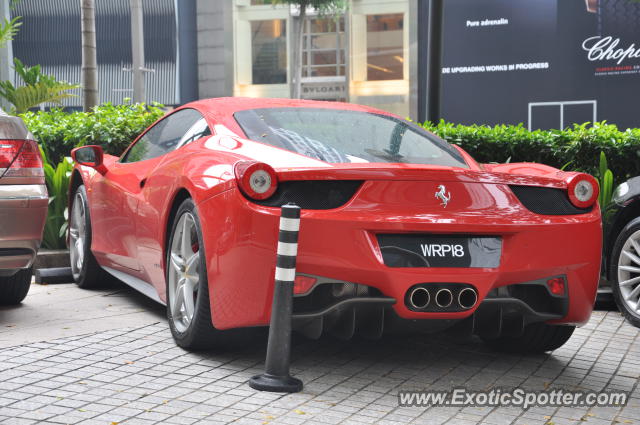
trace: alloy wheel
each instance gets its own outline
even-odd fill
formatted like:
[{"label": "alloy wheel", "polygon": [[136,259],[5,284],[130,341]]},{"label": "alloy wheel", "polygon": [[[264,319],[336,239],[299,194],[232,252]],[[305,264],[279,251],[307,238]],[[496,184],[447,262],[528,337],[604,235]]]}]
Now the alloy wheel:
[{"label": "alloy wheel", "polygon": [[185,332],[189,327],[193,319],[200,277],[199,272],[200,257],[197,230],[194,216],[187,211],[180,218],[175,228],[170,249],[168,281],[169,299],[169,306],[173,323],[178,332]]},{"label": "alloy wheel", "polygon": [[86,237],[86,212],[82,196],[79,191],[78,193],[76,193],[72,207],[72,212],[69,225],[70,245],[70,262],[74,279],[78,279],[84,263],[84,252]]},{"label": "alloy wheel", "polygon": [[618,284],[620,293],[620,297],[629,311],[640,314],[640,229],[629,236],[622,247],[618,260]]}]

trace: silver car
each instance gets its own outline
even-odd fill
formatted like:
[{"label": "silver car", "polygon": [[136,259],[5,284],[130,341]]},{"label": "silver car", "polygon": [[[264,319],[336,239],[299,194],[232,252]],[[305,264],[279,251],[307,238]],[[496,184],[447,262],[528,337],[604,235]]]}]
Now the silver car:
[{"label": "silver car", "polygon": [[6,115],[0,108],[0,305],[18,304],[26,297],[31,281],[33,263],[41,243],[47,211],[48,197],[42,165],[42,160],[37,143],[20,118]]}]

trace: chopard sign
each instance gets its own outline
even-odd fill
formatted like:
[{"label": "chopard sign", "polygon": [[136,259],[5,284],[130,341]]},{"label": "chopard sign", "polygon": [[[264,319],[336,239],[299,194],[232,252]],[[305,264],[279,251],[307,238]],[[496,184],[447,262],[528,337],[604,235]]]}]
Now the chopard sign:
[{"label": "chopard sign", "polygon": [[640,58],[640,47],[638,47],[633,43],[626,48],[618,47],[620,43],[620,39],[609,36],[603,37],[599,36],[596,36],[585,39],[582,44],[582,48],[587,52],[587,58],[591,61],[617,60],[618,66],[628,59]]}]

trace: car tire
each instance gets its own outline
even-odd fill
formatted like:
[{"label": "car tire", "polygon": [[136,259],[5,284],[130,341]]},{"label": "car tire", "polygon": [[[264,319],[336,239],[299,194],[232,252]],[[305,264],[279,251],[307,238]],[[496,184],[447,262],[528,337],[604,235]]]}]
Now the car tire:
[{"label": "car tire", "polygon": [[91,221],[85,186],[81,184],[75,191],[69,218],[69,226],[70,238],[69,242],[70,260],[73,278],[78,287],[85,289],[97,288],[103,286],[111,280],[110,275],[101,268],[91,251],[92,232]]},{"label": "car tire", "polygon": [[[617,238],[612,252],[610,265],[611,287],[614,300],[619,310],[628,321],[636,327],[640,327],[640,218],[636,218],[627,224],[620,233]],[[622,268],[627,266],[627,271]],[[631,284],[624,284],[631,281]],[[628,253],[626,256],[624,252]]]},{"label": "car tire", "polygon": [[16,305],[21,303],[26,296],[29,290],[32,278],[32,268],[18,270],[20,271],[11,276],[0,277],[0,305],[6,306],[7,305]]},{"label": "car tire", "polygon": [[541,353],[555,350],[565,344],[573,334],[576,326],[562,325],[551,325],[544,323],[533,323],[528,325],[524,329],[523,334],[517,337],[499,337],[495,339],[484,339],[485,343],[497,351],[526,354],[527,353]]},{"label": "car tire", "polygon": [[200,350],[213,348],[223,344],[223,334],[229,334],[218,330],[213,326],[211,319],[210,299],[206,266],[206,259],[199,217],[195,205],[191,199],[187,199],[179,206],[172,224],[168,240],[166,262],[166,284],[167,316],[171,332],[175,341],[180,347],[190,350]]}]

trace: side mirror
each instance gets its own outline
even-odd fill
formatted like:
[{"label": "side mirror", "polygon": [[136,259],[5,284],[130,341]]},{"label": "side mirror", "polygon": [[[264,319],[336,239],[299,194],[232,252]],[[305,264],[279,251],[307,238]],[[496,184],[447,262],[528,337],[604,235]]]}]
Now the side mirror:
[{"label": "side mirror", "polygon": [[106,168],[103,164],[103,159],[104,155],[103,151],[101,147],[96,145],[90,145],[81,147],[72,150],[71,155],[72,159],[77,163],[81,165],[86,166],[93,168],[102,173],[106,171]]}]

